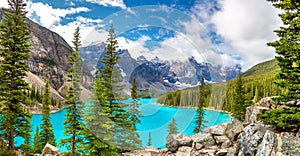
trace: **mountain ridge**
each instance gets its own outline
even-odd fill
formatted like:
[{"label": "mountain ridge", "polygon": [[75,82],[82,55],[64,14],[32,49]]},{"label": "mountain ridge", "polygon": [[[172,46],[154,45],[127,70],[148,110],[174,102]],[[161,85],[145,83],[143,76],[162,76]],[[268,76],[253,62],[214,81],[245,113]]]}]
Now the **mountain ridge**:
[{"label": "mountain ridge", "polygon": [[[24,79],[26,79],[29,85],[33,86],[42,91],[44,87],[43,84],[39,82],[41,81],[45,82],[45,80],[49,79],[49,84],[55,91],[51,90],[51,96],[56,98],[57,100],[62,101],[66,91],[67,85],[66,79],[66,75],[69,69],[68,58],[71,54],[73,50],[71,46],[58,34],[38,24],[27,18],[27,22],[31,37],[29,41],[31,45],[30,59],[28,61],[29,70],[28,77]],[[92,85],[93,78],[86,65],[83,66],[82,84],[85,88],[90,89]],[[0,23],[3,18],[3,13],[4,9],[0,8]]]}]

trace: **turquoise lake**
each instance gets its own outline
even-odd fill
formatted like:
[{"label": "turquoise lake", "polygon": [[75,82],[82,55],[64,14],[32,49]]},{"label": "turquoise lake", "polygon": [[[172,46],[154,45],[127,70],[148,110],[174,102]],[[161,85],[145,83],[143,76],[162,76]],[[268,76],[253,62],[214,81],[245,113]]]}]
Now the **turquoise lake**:
[{"label": "turquoise lake", "polygon": [[[194,135],[193,130],[195,126],[195,122],[194,117],[196,114],[196,109],[192,108],[180,108],[163,106],[155,104],[157,99],[141,99],[140,102],[141,103],[140,110],[142,114],[141,121],[137,126],[137,131],[140,135],[140,137],[145,147],[148,140],[148,135],[151,131],[152,141],[152,146],[159,148],[164,148],[166,140],[167,134],[168,125],[171,121],[173,116],[176,120],[177,127],[179,130],[179,132],[190,136]],[[60,138],[64,138],[63,132],[64,132],[63,126],[63,122],[65,118],[64,114],[66,113],[65,108],[57,113],[51,114],[51,121],[53,125],[54,129],[55,136],[58,144]],[[218,124],[222,122],[230,122],[230,116],[226,113],[215,111],[209,110],[205,110],[206,117],[203,119],[207,121],[205,125],[208,127]],[[35,132],[36,126],[40,125],[42,117],[43,116],[39,114],[33,115],[31,123],[32,125],[33,135]],[[24,141],[18,137],[15,141],[17,145],[22,143]],[[65,152],[66,148],[58,146],[61,152]],[[129,99],[124,102],[129,102]]]}]

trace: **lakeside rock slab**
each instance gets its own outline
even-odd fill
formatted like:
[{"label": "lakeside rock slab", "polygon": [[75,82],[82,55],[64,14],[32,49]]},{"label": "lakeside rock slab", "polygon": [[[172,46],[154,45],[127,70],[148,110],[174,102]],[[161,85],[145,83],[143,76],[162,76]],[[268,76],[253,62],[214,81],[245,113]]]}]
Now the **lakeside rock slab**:
[{"label": "lakeside rock slab", "polygon": [[216,143],[212,135],[213,134],[207,133],[205,133],[201,134],[199,133],[197,134],[192,137],[194,142],[197,143],[198,143],[204,146],[205,147],[217,146],[216,145]]},{"label": "lakeside rock slab", "polygon": [[220,135],[220,136],[225,134],[225,131],[227,127],[228,123],[224,122],[222,122],[222,123],[215,126],[213,126],[209,128],[208,128],[203,132],[208,133],[209,133],[213,135]]},{"label": "lakeside rock slab", "polygon": [[167,137],[166,146],[169,150],[170,152],[175,153],[178,149],[179,147],[184,146],[189,146],[191,147],[193,143],[193,140],[189,137],[183,134],[172,134]]}]

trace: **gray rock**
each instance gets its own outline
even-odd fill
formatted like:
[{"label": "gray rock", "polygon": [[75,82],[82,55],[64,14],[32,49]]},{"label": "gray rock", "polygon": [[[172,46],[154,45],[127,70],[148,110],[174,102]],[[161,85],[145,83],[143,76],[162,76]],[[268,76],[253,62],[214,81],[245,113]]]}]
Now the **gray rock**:
[{"label": "gray rock", "polygon": [[159,153],[160,152],[159,149],[156,148],[152,146],[147,146],[143,149],[146,151],[153,153]]},{"label": "gray rock", "polygon": [[183,147],[179,147],[178,151],[176,152],[176,156],[190,156],[192,151],[192,148],[187,146],[181,146]]},{"label": "gray rock", "polygon": [[229,140],[225,141],[224,143],[222,143],[221,147],[222,149],[226,148],[230,148],[228,147],[232,146],[232,142]]},{"label": "gray rock", "polygon": [[177,134],[172,134],[174,135],[169,135],[167,138],[166,142],[166,146],[170,152],[175,153],[180,146],[180,144],[178,140],[177,142],[176,135]]},{"label": "gray rock", "polygon": [[214,135],[224,135],[225,133],[225,131],[227,127],[228,123],[224,122],[222,122],[222,123],[215,126],[211,126],[213,127],[208,128],[203,132],[207,133],[210,133]]},{"label": "gray rock", "polygon": [[238,143],[240,147],[238,147],[239,153],[238,155],[240,156],[247,155],[255,155],[257,151],[257,149],[263,138],[267,129],[266,128],[265,126],[258,124],[256,124],[252,123],[244,128],[243,132],[239,135],[240,138]]},{"label": "gray rock", "polygon": [[182,134],[176,134],[176,140],[179,142],[180,146],[190,146],[191,147],[193,142],[192,138],[189,137],[189,136]]},{"label": "gray rock", "polygon": [[259,146],[258,150],[256,154],[256,156],[264,156],[275,155],[277,151],[277,146],[278,142],[277,141],[277,137],[275,133],[269,130],[267,130],[264,136],[262,141]]},{"label": "gray rock", "polygon": [[257,117],[257,115],[262,113],[270,109],[270,108],[260,106],[256,105],[253,105],[248,107],[247,106],[246,111],[244,123],[248,123],[246,124],[253,123],[260,123]]},{"label": "gray rock", "polygon": [[218,151],[217,150],[216,156],[223,156],[227,155],[228,151],[226,149],[222,149]]},{"label": "gray rock", "polygon": [[184,146],[188,146],[192,147],[193,141],[191,138],[183,134],[173,134],[168,136],[166,146],[171,152],[175,153],[179,147]]},{"label": "gray rock", "polygon": [[199,150],[204,146],[202,144],[194,142],[193,144],[193,148],[197,150]]},{"label": "gray rock", "polygon": [[282,154],[285,155],[300,155],[300,138],[298,137],[297,137],[296,133],[281,132],[283,133],[280,134],[280,138],[278,138],[278,140],[280,139],[281,140],[280,149]]},{"label": "gray rock", "polygon": [[201,156],[204,155],[211,156],[215,156],[217,150],[211,149],[203,149],[199,151],[199,152]]},{"label": "gray rock", "polygon": [[228,151],[227,155],[229,156],[233,156],[237,155],[237,150],[236,146],[232,147],[231,147],[227,149]]},{"label": "gray rock", "polygon": [[216,145],[215,141],[212,135],[213,134],[207,133],[203,133],[205,134],[198,134],[193,137],[193,139],[195,143],[199,143],[205,147],[214,146]]},{"label": "gray rock", "polygon": [[214,136],[214,138],[217,144],[220,145],[225,142],[230,140],[227,138],[229,137],[222,135],[224,136]]},{"label": "gray rock", "polygon": [[143,150],[139,150],[139,151],[130,152],[124,153],[122,153],[122,156],[153,156],[151,153],[151,152]]},{"label": "gray rock", "polygon": [[239,121],[236,119],[232,118],[232,119],[231,123],[228,124],[226,129],[225,131],[225,135],[230,139],[228,140],[234,141],[236,140],[238,135],[241,133],[244,128],[243,124]]},{"label": "gray rock", "polygon": [[267,98],[263,98],[255,105],[262,107],[270,108],[271,109],[275,109],[276,107],[276,106],[272,100],[271,97],[265,97]]}]

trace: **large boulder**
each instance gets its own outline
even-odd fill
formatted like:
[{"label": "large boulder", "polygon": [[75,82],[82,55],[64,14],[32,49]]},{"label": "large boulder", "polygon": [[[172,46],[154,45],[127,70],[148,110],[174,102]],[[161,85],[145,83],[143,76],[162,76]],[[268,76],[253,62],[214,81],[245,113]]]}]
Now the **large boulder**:
[{"label": "large boulder", "polygon": [[256,156],[263,156],[276,155],[278,142],[277,139],[277,137],[275,133],[269,130],[267,130],[263,138],[263,139],[258,148],[258,150],[256,154]]},{"label": "large boulder", "polygon": [[226,136],[214,136],[215,141],[218,145],[222,145],[224,142],[229,141],[228,137]]},{"label": "large boulder", "polygon": [[239,139],[240,137],[238,144],[239,156],[248,155],[255,155],[257,151],[257,149],[260,143],[261,143],[267,129],[264,125],[256,124],[252,123],[244,128],[243,132],[239,135]]},{"label": "large boulder", "polygon": [[230,139],[228,140],[234,141],[236,140],[239,134],[243,131],[244,127],[242,123],[236,119],[234,118],[232,118],[231,123],[228,124],[225,130],[225,135]]},{"label": "large boulder", "polygon": [[283,156],[284,155],[295,155],[299,156],[300,154],[300,138],[296,133],[282,132],[280,135],[279,139],[278,137],[278,142],[280,142],[279,146],[279,152],[281,152]]},{"label": "large boulder", "polygon": [[262,113],[270,109],[277,109],[277,105],[272,101],[270,97],[266,97],[268,98],[263,98],[257,103],[253,105],[246,108],[246,111],[244,123],[248,124],[251,123],[262,123],[258,120],[257,115]]},{"label": "large boulder", "polygon": [[178,149],[180,146],[179,142],[176,140],[176,135],[170,135],[167,137],[166,144],[166,149],[167,147],[169,151],[173,153],[175,153]]},{"label": "large boulder", "polygon": [[211,127],[206,129],[204,132],[207,133],[211,133],[213,135],[220,135],[220,136],[225,134],[225,131],[227,127],[228,123],[224,122],[222,122],[222,123]]},{"label": "large boulder", "polygon": [[206,147],[215,146],[217,145],[212,135],[213,134],[207,133],[205,133],[201,134],[199,133],[197,134],[192,137],[194,142],[197,143],[201,144],[202,145],[206,148]]},{"label": "large boulder", "polygon": [[183,134],[172,134],[167,137],[166,146],[169,150],[170,151],[174,153],[175,152],[176,152],[179,147],[184,146],[189,146],[191,147],[193,143],[193,140],[189,137]]},{"label": "large boulder", "polygon": [[248,123],[246,124],[253,123],[260,123],[257,117],[258,114],[261,114],[270,109],[266,107],[256,106],[258,105],[253,105],[251,106],[246,108],[246,111],[244,123]]}]

